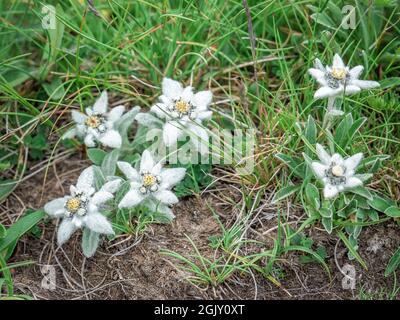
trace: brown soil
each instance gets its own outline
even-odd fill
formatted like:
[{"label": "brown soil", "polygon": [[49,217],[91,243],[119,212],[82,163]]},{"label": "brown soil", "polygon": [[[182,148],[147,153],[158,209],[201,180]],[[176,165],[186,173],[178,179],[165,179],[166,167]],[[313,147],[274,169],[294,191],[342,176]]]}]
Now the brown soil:
[{"label": "brown soil", "polygon": [[[194,285],[185,280],[190,274],[177,270],[178,261],[160,253],[160,249],[169,249],[187,256],[195,251],[186,237],[192,239],[200,253],[211,259],[221,255],[210,247],[209,237],[220,234],[219,226],[209,207],[213,208],[225,225],[232,225],[241,209],[226,203],[218,193],[209,191],[198,197],[189,197],[174,208],[176,219],[171,225],[153,224],[144,234],[120,237],[111,243],[104,241],[95,256],[86,260],[81,253],[79,231],[62,249],[54,245],[56,222],[50,220],[41,224],[43,234],[38,238],[31,234],[22,238],[11,262],[33,260],[35,264],[13,270],[16,291],[30,295],[38,299],[236,299],[330,299],[389,298],[386,294],[393,291],[393,277],[385,278],[383,274],[389,258],[400,244],[399,228],[393,223],[366,228],[361,235],[359,252],[368,265],[368,271],[362,269],[357,262],[348,260],[345,248],[334,236],[330,236],[317,228],[307,229],[306,234],[313,239],[315,246],[324,245],[327,249],[328,257],[327,262],[332,272],[332,282],[321,265],[316,263],[301,264],[298,252],[287,254],[276,263],[275,276],[279,278],[282,287],[277,287],[259,273],[249,274],[234,273],[224,283],[214,286]],[[39,208],[48,201],[63,194],[76,179],[84,161],[75,156],[65,161],[60,161],[50,167],[42,193],[42,188],[45,176],[43,171],[20,184],[18,188],[2,205],[1,221],[14,220],[27,208]],[[247,237],[264,242],[266,250],[272,248],[277,220],[275,208],[269,204],[267,198],[256,212],[256,218],[249,226]],[[346,264],[353,265],[356,270],[357,284],[355,290],[342,290],[343,275],[340,271]],[[56,290],[43,289],[41,285],[43,277],[41,270],[43,264],[56,267]],[[240,203],[240,193],[222,183],[217,189],[235,203]],[[241,249],[241,254],[263,250],[258,246],[248,244]],[[291,212],[298,212],[299,216],[291,213],[289,221],[297,222],[302,212],[297,208],[290,208]],[[400,299],[399,293],[395,298]]]}]

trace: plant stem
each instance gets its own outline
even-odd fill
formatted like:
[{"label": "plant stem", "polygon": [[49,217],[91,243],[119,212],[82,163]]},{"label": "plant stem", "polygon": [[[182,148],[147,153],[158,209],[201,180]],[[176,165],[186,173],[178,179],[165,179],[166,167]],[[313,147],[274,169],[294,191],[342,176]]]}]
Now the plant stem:
[{"label": "plant stem", "polygon": [[333,153],[334,149],[334,144],[331,138],[332,136],[331,131],[330,133],[330,128],[332,124],[332,120],[333,116],[332,117],[332,112],[335,108],[335,101],[336,97],[329,97],[328,100],[327,108],[323,121],[322,129],[325,130],[328,136],[328,143],[330,148]]}]

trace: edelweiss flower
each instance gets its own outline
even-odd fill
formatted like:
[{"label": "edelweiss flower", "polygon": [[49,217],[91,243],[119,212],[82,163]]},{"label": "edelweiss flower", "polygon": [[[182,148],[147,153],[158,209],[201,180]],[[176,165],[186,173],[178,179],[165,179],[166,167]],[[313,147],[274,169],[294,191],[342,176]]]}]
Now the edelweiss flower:
[{"label": "edelweiss flower", "polygon": [[332,156],[330,156],[320,144],[317,144],[316,148],[318,156],[322,163],[316,162],[312,162],[312,168],[318,178],[322,180],[325,186],[324,189],[324,197],[328,199],[335,197],[338,193],[350,188],[356,187],[362,185],[362,181],[357,177],[355,175],[356,168],[362,159],[363,154],[359,153],[345,159],[337,153]]},{"label": "edelweiss flower", "polygon": [[119,208],[129,208],[137,205],[145,200],[148,207],[153,210],[155,208],[154,204],[161,204],[161,209],[166,212],[169,216],[174,216],[168,206],[175,204],[179,201],[175,194],[170,189],[183,179],[185,175],[186,169],[182,168],[177,168],[163,169],[161,163],[155,163],[155,162],[149,151],[145,150],[142,155],[139,172],[126,162],[118,162],[117,165],[130,182],[130,189],[118,205]]},{"label": "edelweiss flower", "polygon": [[109,200],[113,198],[113,193],[116,192],[121,180],[117,179],[105,184],[99,191],[95,192],[94,185],[94,175],[93,168],[89,167],[83,171],[78,179],[76,186],[70,186],[70,195],[50,201],[43,207],[46,213],[55,218],[63,218],[59,227],[57,235],[59,246],[66,242],[77,229],[84,227],[89,229],[97,233],[106,234],[114,234],[111,224],[100,212],[100,206]]},{"label": "edelweiss flower", "polygon": [[333,60],[333,64],[330,68],[329,66],[324,67],[319,59],[315,59],[315,68],[310,68],[308,71],[318,82],[322,86],[314,93],[314,98],[318,99],[328,97],[335,97],[343,94],[349,95],[357,93],[364,89],[371,89],[379,86],[379,82],[360,80],[358,79],[364,68],[360,65],[350,69],[343,62],[341,58],[338,54],[335,54]]},{"label": "edelweiss flower", "polygon": [[85,144],[89,147],[95,147],[97,141],[104,145],[113,148],[121,148],[122,140],[120,133],[115,129],[115,123],[122,115],[125,109],[124,106],[118,106],[107,112],[108,106],[108,99],[107,92],[103,91],[101,95],[95,103],[92,109],[89,107],[85,109],[86,114],[81,113],[74,110],[72,112],[72,118],[76,123],[76,127],[69,131],[64,136],[64,138],[71,138],[75,136],[84,137]]},{"label": "edelweiss flower", "polygon": [[[194,94],[192,86],[184,87],[178,82],[168,78],[164,78],[162,84],[162,94],[160,97],[160,102],[151,107],[151,112],[159,118],[166,121],[163,127],[163,140],[165,145],[169,147],[175,145],[184,132],[187,132],[200,140],[200,144],[194,142],[194,146],[204,155],[208,149],[208,144],[209,136],[206,129],[202,128],[202,121],[211,119],[212,113],[208,108],[212,100],[212,91],[201,91]],[[136,116],[136,120],[143,125],[156,122],[151,114],[145,113],[141,113]]]}]

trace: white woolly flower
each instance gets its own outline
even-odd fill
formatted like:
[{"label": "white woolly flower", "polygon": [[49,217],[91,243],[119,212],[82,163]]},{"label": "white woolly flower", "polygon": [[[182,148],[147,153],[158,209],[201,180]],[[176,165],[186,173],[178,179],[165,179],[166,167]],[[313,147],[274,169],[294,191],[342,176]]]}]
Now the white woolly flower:
[{"label": "white woolly flower", "polygon": [[359,80],[359,77],[364,68],[360,65],[350,69],[344,63],[339,55],[335,54],[333,59],[333,63],[331,67],[329,66],[324,67],[319,59],[315,59],[315,68],[310,68],[308,71],[312,77],[314,77],[321,86],[314,94],[314,98],[321,99],[319,98],[334,97],[339,96],[344,94],[349,95],[357,93],[364,89],[371,89],[379,86],[379,82],[373,81]]},{"label": "white woolly flower", "polygon": [[86,115],[74,110],[72,112],[72,117],[77,126],[64,135],[64,138],[70,138],[77,136],[84,138],[84,142],[87,147],[95,147],[97,142],[111,148],[120,148],[122,143],[122,139],[120,134],[115,127],[115,123],[121,117],[125,110],[124,106],[118,106],[111,109],[108,113],[108,96],[106,91],[103,91],[101,95],[95,103],[92,108],[88,107],[85,111]]},{"label": "white woolly flower", "polygon": [[[192,142],[201,154],[206,154],[208,147],[209,135],[207,131],[202,125],[202,121],[211,119],[213,113],[208,108],[212,100],[212,91],[200,91],[196,93],[193,92],[193,87],[189,86],[183,88],[182,84],[169,78],[164,78],[162,84],[162,94],[159,98],[160,102],[152,106],[150,110],[152,114],[148,113],[140,113],[136,116],[136,120],[141,124],[147,126],[156,123],[159,118],[164,121],[162,132],[164,144],[169,147],[175,145],[180,137],[186,132],[192,137]],[[198,139],[200,143],[194,143],[193,138]],[[151,115],[154,114],[158,119]]]},{"label": "white woolly flower", "polygon": [[316,176],[321,179],[325,186],[324,189],[324,198],[329,199],[334,197],[344,190],[356,187],[362,185],[362,181],[357,177],[355,175],[355,171],[363,157],[363,153],[358,153],[343,160],[342,156],[336,153],[334,155],[330,156],[320,144],[317,144],[316,148],[318,156],[321,162],[312,162],[312,168]]},{"label": "white woolly flower", "polygon": [[186,170],[185,168],[171,168],[165,169],[160,162],[156,163],[149,151],[145,150],[142,155],[141,159],[139,172],[126,162],[118,162],[117,164],[119,168],[130,182],[130,189],[120,202],[118,206],[120,208],[131,208],[145,201],[146,199],[146,205],[152,210],[156,209],[156,205],[161,205],[160,209],[169,217],[173,217],[172,211],[167,206],[178,203],[178,199],[176,196],[170,189],[178,183],[184,178]]},{"label": "white woolly flower", "polygon": [[101,205],[113,198],[113,193],[116,192],[121,180],[118,179],[108,182],[102,186],[100,190],[96,192],[94,186],[94,172],[92,166],[83,171],[78,179],[76,186],[70,186],[70,195],[50,201],[43,207],[46,213],[55,218],[63,218],[59,226],[57,238],[60,246],[66,242],[77,229],[82,228],[87,228],[97,233],[104,234],[114,234],[111,224],[104,215],[100,214]]}]

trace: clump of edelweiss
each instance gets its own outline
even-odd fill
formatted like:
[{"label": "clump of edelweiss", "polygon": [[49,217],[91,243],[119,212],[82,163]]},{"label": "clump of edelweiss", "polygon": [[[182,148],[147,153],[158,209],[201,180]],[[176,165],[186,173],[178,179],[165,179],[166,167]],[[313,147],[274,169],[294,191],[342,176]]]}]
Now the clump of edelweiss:
[{"label": "clump of edelweiss", "polygon": [[364,68],[360,65],[350,69],[346,66],[341,58],[338,54],[335,53],[332,66],[328,66],[324,67],[319,59],[315,59],[315,68],[310,68],[308,71],[312,77],[316,79],[321,86],[315,93],[314,97],[318,99],[322,98],[339,96],[344,94],[349,95],[357,93],[364,89],[371,89],[379,86],[379,82],[373,81],[359,80],[359,77]]},{"label": "clump of edelweiss", "polygon": [[160,162],[156,163],[149,151],[145,150],[142,155],[140,163],[140,167],[139,172],[126,162],[117,162],[119,168],[130,182],[130,189],[122,199],[117,207],[122,208],[130,208],[140,204],[147,206],[150,210],[160,212],[170,219],[174,217],[172,211],[168,206],[178,203],[178,198],[170,189],[178,183],[185,177],[186,168],[163,168]]},{"label": "clump of edelweiss", "polygon": [[77,229],[82,228],[87,228],[92,231],[101,234],[114,234],[111,224],[101,212],[101,206],[106,202],[113,198],[113,193],[117,191],[121,180],[117,179],[106,183],[96,192],[94,185],[94,174],[93,167],[89,167],[83,171],[78,179],[76,186],[71,185],[70,190],[70,195],[50,201],[43,207],[46,213],[55,218],[62,218],[62,222],[60,223],[57,236],[58,244],[61,245],[66,242]]},{"label": "clump of edelweiss", "polygon": [[189,86],[184,88],[181,83],[168,78],[164,78],[162,84],[162,94],[159,98],[160,102],[151,107],[151,113],[140,113],[136,116],[136,120],[141,124],[147,126],[156,123],[160,123],[159,119],[161,119],[163,142],[168,147],[175,146],[179,138],[185,133],[189,134],[194,147],[202,154],[206,153],[208,149],[209,134],[203,126],[203,121],[211,119],[213,113],[208,108],[212,100],[212,91],[200,91],[196,93],[193,92],[193,87]]},{"label": "clump of edelweiss", "polygon": [[363,157],[363,153],[358,153],[343,160],[342,156],[336,153],[334,155],[330,156],[321,145],[317,144],[316,148],[318,156],[321,162],[312,162],[311,166],[314,172],[319,179],[321,179],[325,186],[324,189],[324,197],[327,199],[333,198],[341,192],[347,189],[353,188],[362,185],[362,180],[355,175],[355,171]]},{"label": "clump of edelweiss", "polygon": [[72,117],[76,125],[76,126],[67,132],[64,136],[64,138],[70,138],[77,136],[84,139],[84,142],[87,147],[95,147],[97,142],[105,146],[112,148],[120,148],[122,143],[122,137],[115,126],[116,122],[120,119],[125,110],[124,106],[117,106],[108,111],[108,96],[106,91],[103,91],[101,95],[95,103],[92,108],[88,107],[85,111],[86,115],[74,110],[72,112]]}]

